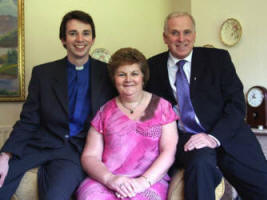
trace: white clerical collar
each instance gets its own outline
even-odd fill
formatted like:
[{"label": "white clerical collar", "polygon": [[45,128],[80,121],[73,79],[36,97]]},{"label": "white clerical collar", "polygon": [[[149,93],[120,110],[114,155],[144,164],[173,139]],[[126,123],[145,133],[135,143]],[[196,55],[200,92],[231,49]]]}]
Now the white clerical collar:
[{"label": "white clerical collar", "polygon": [[85,69],[84,68],[83,64],[82,66],[75,66],[75,69],[78,71]]}]

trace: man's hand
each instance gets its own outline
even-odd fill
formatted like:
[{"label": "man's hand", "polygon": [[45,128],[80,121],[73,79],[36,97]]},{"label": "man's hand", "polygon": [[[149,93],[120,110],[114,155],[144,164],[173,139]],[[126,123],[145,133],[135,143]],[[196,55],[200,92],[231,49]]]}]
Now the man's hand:
[{"label": "man's hand", "polygon": [[197,133],[199,134],[192,135],[185,145],[184,146],[184,151],[192,151],[190,150],[205,148],[203,147],[215,148],[217,147],[217,143],[216,140],[207,134],[205,133]]},{"label": "man's hand", "polygon": [[8,172],[9,167],[8,162],[11,157],[11,155],[12,154],[3,152],[1,153],[0,154],[0,186],[1,188],[3,184],[5,179]]}]

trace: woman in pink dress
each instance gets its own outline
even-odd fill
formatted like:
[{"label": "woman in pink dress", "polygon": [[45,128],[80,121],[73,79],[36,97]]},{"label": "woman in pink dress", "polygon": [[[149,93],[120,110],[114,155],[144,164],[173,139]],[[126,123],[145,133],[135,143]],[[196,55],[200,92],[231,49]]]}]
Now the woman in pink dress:
[{"label": "woman in pink dress", "polygon": [[138,50],[130,48],[125,48],[117,51],[111,58],[109,65],[110,74],[119,96],[107,102],[99,111],[91,123],[91,127],[88,134],[86,143],[81,160],[84,169],[88,176],[81,184],[77,191],[77,200],[114,200],[118,199],[147,200],[165,200],[167,196],[169,178],[167,172],[174,160],[178,138],[176,124],[177,116],[173,110],[171,105],[165,100],[157,96],[143,90],[143,86],[147,82],[149,75],[148,67],[145,57]]}]

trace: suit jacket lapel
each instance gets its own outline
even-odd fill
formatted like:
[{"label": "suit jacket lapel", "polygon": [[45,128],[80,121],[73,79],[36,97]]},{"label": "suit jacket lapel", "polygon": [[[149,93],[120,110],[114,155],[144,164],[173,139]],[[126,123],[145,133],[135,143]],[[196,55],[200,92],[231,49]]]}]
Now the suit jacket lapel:
[{"label": "suit jacket lapel", "polygon": [[201,55],[201,50],[200,52],[198,48],[194,48],[193,50],[192,61],[191,67],[190,84],[190,93],[191,97],[193,96],[195,89],[195,88],[198,83],[198,81],[201,81],[200,77],[201,77],[205,70],[204,69],[206,64],[206,60],[204,56]]},{"label": "suit jacket lapel", "polygon": [[59,101],[63,107],[64,111],[68,114],[68,90],[67,71],[67,66],[66,59],[68,58],[64,58],[59,62],[57,66],[55,66],[55,70],[53,86],[56,95]]},{"label": "suit jacket lapel", "polygon": [[91,99],[91,109],[93,109],[95,107],[96,103],[100,97],[101,95],[101,88],[103,87],[103,83],[102,78],[103,80],[103,75],[97,66],[97,64],[96,60],[91,57],[90,58],[90,75],[90,79],[91,95],[90,93]]},{"label": "suit jacket lapel", "polygon": [[171,104],[175,104],[177,103],[174,95],[173,92],[172,88],[170,84],[168,72],[167,61],[168,63],[169,52],[167,52],[161,56],[163,56],[163,58],[158,61],[160,61],[159,64],[159,72],[162,76],[161,77],[162,79],[158,81],[164,85],[161,87],[166,88],[166,94],[171,94],[171,99],[169,100],[173,103]]}]

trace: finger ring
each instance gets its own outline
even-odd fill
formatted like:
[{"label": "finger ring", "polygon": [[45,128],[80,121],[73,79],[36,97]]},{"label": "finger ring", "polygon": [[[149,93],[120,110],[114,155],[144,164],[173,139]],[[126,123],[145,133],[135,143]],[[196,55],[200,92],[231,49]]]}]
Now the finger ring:
[{"label": "finger ring", "polygon": [[116,196],[118,197],[122,196],[118,193],[116,193]]}]

